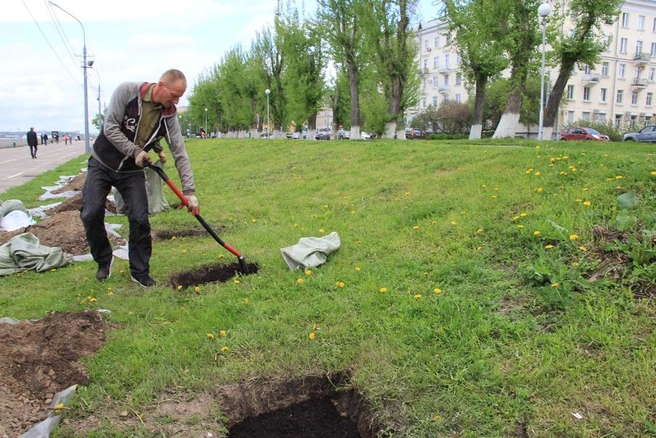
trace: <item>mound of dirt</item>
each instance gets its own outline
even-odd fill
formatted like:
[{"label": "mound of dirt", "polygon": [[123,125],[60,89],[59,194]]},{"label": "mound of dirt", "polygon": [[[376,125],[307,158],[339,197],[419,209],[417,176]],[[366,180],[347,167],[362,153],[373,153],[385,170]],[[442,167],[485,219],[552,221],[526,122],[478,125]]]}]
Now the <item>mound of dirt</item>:
[{"label": "mound of dirt", "polygon": [[16,324],[4,323],[0,324],[0,436],[16,437],[25,432],[48,416],[48,406],[55,394],[75,384],[85,384],[89,378],[87,372],[79,359],[92,355],[102,347],[105,341],[105,330],[109,327],[102,319],[98,312],[64,313],[55,312],[38,321],[23,320]]}]

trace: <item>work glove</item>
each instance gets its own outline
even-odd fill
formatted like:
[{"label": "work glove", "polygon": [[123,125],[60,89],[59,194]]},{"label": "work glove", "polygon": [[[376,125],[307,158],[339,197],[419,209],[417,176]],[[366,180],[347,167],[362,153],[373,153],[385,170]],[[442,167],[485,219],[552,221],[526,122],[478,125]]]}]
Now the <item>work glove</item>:
[{"label": "work glove", "polygon": [[195,215],[199,215],[199,202],[196,196],[194,195],[185,195],[187,202],[187,207],[189,212]]},{"label": "work glove", "polygon": [[152,159],[149,156],[147,152],[143,151],[140,151],[135,158],[135,162],[137,166],[141,167],[145,167],[147,163],[152,163]]}]

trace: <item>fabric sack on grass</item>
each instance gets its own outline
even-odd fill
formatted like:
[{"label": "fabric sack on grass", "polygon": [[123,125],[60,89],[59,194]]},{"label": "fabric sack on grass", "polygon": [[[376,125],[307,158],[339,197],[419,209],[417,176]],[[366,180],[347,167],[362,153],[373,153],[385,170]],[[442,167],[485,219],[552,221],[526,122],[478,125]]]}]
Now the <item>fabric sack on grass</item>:
[{"label": "fabric sack on grass", "polygon": [[41,245],[38,238],[31,233],[24,233],[13,237],[9,242],[0,246],[0,276],[8,275],[27,270],[35,270],[38,272],[44,272],[49,270],[67,265],[73,262],[73,255],[63,252],[62,248],[49,247]]},{"label": "fabric sack on grass", "polygon": [[306,269],[318,266],[326,262],[328,255],[340,248],[341,242],[338,232],[332,232],[324,237],[305,237],[300,239],[296,245],[286,247],[281,249],[282,256],[285,262],[291,270],[300,269]]}]

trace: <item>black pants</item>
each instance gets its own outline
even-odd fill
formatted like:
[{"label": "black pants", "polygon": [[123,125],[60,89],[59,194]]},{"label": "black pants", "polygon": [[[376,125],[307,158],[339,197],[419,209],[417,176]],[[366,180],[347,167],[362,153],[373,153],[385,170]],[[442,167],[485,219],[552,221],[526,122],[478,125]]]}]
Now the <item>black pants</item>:
[{"label": "black pants", "polygon": [[110,170],[91,157],[88,163],[88,170],[82,193],[83,197],[83,204],[80,216],[85,228],[87,241],[94,259],[100,267],[105,266],[110,262],[112,255],[112,248],[107,236],[104,223],[105,215],[105,200],[110,191],[112,186],[116,187],[125,201],[129,223],[129,262],[131,274],[136,278],[149,274],[149,262],[152,252],[151,230],[148,217],[148,203],[144,172],[121,173]]},{"label": "black pants", "polygon": [[38,148],[35,144],[34,146],[30,145],[29,147],[30,149],[30,153],[32,158],[36,158],[36,156]]}]

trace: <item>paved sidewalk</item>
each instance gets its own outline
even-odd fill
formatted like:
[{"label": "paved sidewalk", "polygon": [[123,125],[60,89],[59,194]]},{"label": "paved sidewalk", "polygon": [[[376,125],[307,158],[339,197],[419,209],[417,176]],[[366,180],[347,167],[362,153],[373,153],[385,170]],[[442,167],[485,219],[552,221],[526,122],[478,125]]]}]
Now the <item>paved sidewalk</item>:
[{"label": "paved sidewalk", "polygon": [[[0,199],[2,199],[2,194],[10,188],[22,185],[46,171],[51,170],[66,162],[80,156],[81,168],[86,167],[85,150],[84,141],[76,141],[71,144],[65,145],[61,139],[59,143],[38,146],[37,159],[32,159],[30,155],[29,147],[23,146],[0,148],[0,170]],[[53,185],[57,181],[52,181]]]}]

